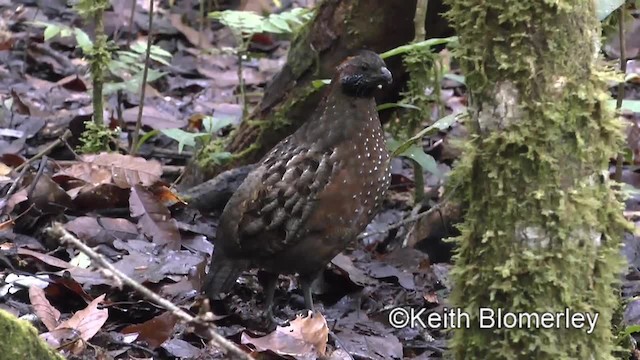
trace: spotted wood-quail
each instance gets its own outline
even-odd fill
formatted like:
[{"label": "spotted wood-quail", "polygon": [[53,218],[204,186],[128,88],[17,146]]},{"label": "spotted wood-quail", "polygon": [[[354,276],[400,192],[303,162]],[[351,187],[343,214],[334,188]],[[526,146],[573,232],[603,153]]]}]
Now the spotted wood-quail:
[{"label": "spotted wood-quail", "polygon": [[296,132],[279,143],[264,157],[229,200],[220,219],[211,266],[204,288],[209,298],[217,299],[220,293],[227,293],[242,271],[252,267],[266,270],[270,275],[265,291],[266,303],[265,315],[273,320],[272,305],[278,274],[298,273],[306,307],[313,310],[311,284],[328,262],[345,248],[369,223],[380,205],[390,181],[389,160],[373,94],[375,89],[392,82],[392,76],[382,59],[372,51],[362,51],[357,55],[346,59],[338,67],[327,93],[318,108]]}]

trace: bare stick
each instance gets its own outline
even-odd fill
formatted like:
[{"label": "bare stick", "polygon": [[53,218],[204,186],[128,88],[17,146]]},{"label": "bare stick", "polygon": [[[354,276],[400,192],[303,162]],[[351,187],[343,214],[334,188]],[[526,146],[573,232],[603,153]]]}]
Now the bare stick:
[{"label": "bare stick", "polygon": [[137,119],[132,141],[130,145],[129,152],[131,155],[135,155],[138,145],[139,135],[141,128],[142,117],[144,104],[146,85],[148,73],[148,69],[150,65],[150,55],[152,40],[153,10],[154,12],[154,1],[150,0],[149,13],[147,48],[146,46],[145,62],[141,84],[141,89],[138,113]]},{"label": "bare stick", "polygon": [[97,253],[63,228],[61,223],[52,223],[52,227],[49,233],[59,239],[61,243],[69,243],[86,255],[91,259],[94,265],[108,272],[112,277],[129,286],[151,301],[164,308],[182,320],[188,323],[200,326],[205,328],[210,339],[211,344],[227,351],[228,359],[251,360],[253,359],[240,349],[233,343],[217,333],[213,328],[212,324],[190,315],[169,301],[163,298],[129,277],[117,269],[101,255]]},{"label": "bare stick", "polygon": [[49,154],[51,151],[60,145],[64,144],[68,138],[72,135],[71,131],[67,129],[64,133],[59,139],[52,143],[40,152],[28,160],[18,166],[14,169],[16,172],[20,172],[22,168],[27,166],[36,161],[42,157]]},{"label": "bare stick", "polygon": [[414,42],[419,42],[425,40],[426,35],[425,24],[426,17],[428,4],[428,0],[418,0],[416,6],[416,10],[414,18],[414,27],[415,31]]},{"label": "bare stick", "polygon": [[394,224],[390,225],[384,230],[372,232],[367,233],[367,232],[362,233],[356,238],[361,239],[365,238],[369,236],[382,234],[386,233],[390,230],[398,228],[405,225],[416,221],[423,217],[424,217],[435,211],[440,209],[445,206],[448,201],[449,200],[445,199],[440,202],[429,209],[425,211],[408,217]]}]

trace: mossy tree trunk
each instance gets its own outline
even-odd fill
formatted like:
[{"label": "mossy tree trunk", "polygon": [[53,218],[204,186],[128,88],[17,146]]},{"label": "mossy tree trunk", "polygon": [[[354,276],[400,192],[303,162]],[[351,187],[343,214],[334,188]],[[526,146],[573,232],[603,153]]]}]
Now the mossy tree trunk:
[{"label": "mossy tree trunk", "polygon": [[[304,122],[315,109],[324,91],[313,88],[312,80],[331,78],[335,67],[338,63],[358,50],[365,49],[382,52],[410,42],[414,36],[413,18],[417,1],[357,0],[323,0],[317,8],[315,17],[293,40],[285,66],[266,87],[264,96],[257,108],[232,136],[225,149],[235,155],[225,166],[214,166],[203,161],[194,162],[190,167],[182,183],[183,188],[210,178],[227,169],[256,162],[279,141],[293,132]],[[449,36],[451,31],[441,14],[445,9],[441,0],[430,1],[425,26],[427,38]],[[406,82],[406,74],[400,57],[387,59],[387,64],[394,76],[394,82],[377,101],[380,103],[397,101],[399,92]]]},{"label": "mossy tree trunk", "polygon": [[[622,207],[608,183],[607,164],[622,142],[621,125],[604,103],[608,96],[598,53],[600,31],[592,0],[527,1],[515,0],[445,0],[451,5],[450,20],[461,41],[458,51],[470,90],[472,115],[467,126],[474,131],[449,181],[449,189],[466,211],[452,274],[455,285],[451,302],[471,315],[471,328],[455,330],[452,348],[456,359],[612,359],[611,315],[618,304],[614,289],[622,263],[619,251],[621,236],[627,224],[622,216]],[[528,328],[516,329],[479,329],[480,308],[502,309],[506,312],[553,313],[564,311],[598,313],[597,325],[591,335],[583,328],[566,328],[563,321],[559,329]]]}]

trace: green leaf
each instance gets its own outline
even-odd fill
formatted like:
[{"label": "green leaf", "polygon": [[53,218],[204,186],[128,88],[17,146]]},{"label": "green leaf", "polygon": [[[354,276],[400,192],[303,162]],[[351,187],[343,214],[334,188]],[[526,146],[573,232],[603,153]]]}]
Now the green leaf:
[{"label": "green leaf", "polygon": [[392,108],[402,108],[421,111],[421,109],[415,105],[399,103],[386,103],[377,106],[377,110],[380,111]]},{"label": "green leaf", "polygon": [[167,66],[170,66],[170,63],[163,57],[152,54],[150,54],[150,57],[151,59],[160,63]]},{"label": "green leaf", "polygon": [[269,17],[265,22],[271,24],[275,27],[280,30],[281,33],[289,33],[293,31],[287,22],[287,21],[280,17],[274,16],[273,17]]},{"label": "green leaf", "polygon": [[596,0],[595,3],[596,10],[596,14],[599,20],[602,21],[621,6],[621,5],[625,3],[625,0]]},{"label": "green leaf", "polygon": [[161,132],[166,136],[178,142],[178,149],[180,154],[183,150],[184,146],[187,145],[193,147],[196,145],[195,138],[204,134],[193,133],[187,132],[181,129],[175,128],[173,129],[162,129]]},{"label": "green leaf", "polygon": [[421,146],[412,145],[399,155],[410,159],[417,163],[422,169],[427,171],[437,176],[441,176],[441,173],[437,166],[437,163],[434,158],[430,155],[426,154]]},{"label": "green leaf", "polygon": [[466,85],[464,76],[451,73],[448,73],[443,76],[446,78],[455,81],[463,85]]},{"label": "green leaf", "polygon": [[403,143],[399,145],[392,151],[394,156],[398,156],[402,153],[406,151],[417,141],[421,140],[424,136],[429,135],[435,133],[439,130],[444,130],[451,126],[457,119],[459,114],[453,114],[453,113],[438,120],[434,123],[426,128],[422,130],[412,137]]},{"label": "green leaf", "polygon": [[622,152],[623,157],[625,162],[629,163],[633,163],[634,155],[634,153],[632,149],[628,147],[625,147]]},{"label": "green leaf", "polygon": [[277,14],[272,14],[266,18],[253,12],[247,11],[238,11],[232,10],[218,11],[210,13],[209,17],[219,20],[223,24],[231,28],[234,33],[247,37],[255,33],[266,32],[281,34],[286,33],[290,33],[294,31],[293,24],[296,28],[302,25],[313,16],[313,12],[307,9],[296,8],[288,11]]},{"label": "green leaf", "polygon": [[74,29],[75,38],[78,45],[86,55],[88,53],[92,50],[93,46],[93,43],[87,33],[80,29],[76,28],[77,29]]},{"label": "green leaf", "polygon": [[281,33],[282,33],[281,29],[280,29],[270,22],[264,22],[262,26],[261,32],[276,33],[276,34]]},{"label": "green leaf", "polygon": [[445,38],[434,38],[419,42],[411,44],[405,45],[400,46],[380,54],[381,58],[385,59],[389,57],[401,54],[412,50],[418,48],[427,47],[431,47],[443,44],[453,43],[458,41],[458,36],[452,36]]},{"label": "green leaf", "polygon": [[232,157],[232,154],[229,152],[216,152],[210,155],[213,162],[219,165],[222,164]]},{"label": "green leaf", "polygon": [[161,132],[158,130],[153,130],[148,132],[141,137],[140,138],[135,148],[136,152],[137,152],[142,145],[152,137],[155,136]]},{"label": "green leaf", "polygon": [[332,80],[328,79],[317,79],[319,80],[314,80],[312,81],[312,85],[314,88],[318,89],[330,84]]},{"label": "green leaf", "polygon": [[631,325],[626,327],[624,332],[621,335],[623,338],[632,334],[640,332],[640,325]]},{"label": "green leaf", "polygon": [[209,17],[217,19],[226,26],[237,31],[248,33],[247,36],[261,31],[264,19],[264,17],[253,12],[247,11],[226,10],[224,11],[218,11],[210,13]]},{"label": "green leaf", "polygon": [[73,33],[72,29],[67,27],[62,27],[60,32],[60,36],[63,37],[68,37],[72,35]]},{"label": "green leaf", "polygon": [[57,25],[53,24],[48,24],[44,31],[44,41],[48,41],[56,36],[61,32],[61,28]]},{"label": "green leaf", "polygon": [[151,54],[155,55],[169,59],[171,59],[173,55],[171,53],[156,45],[152,45],[150,52]]},{"label": "green leaf", "polygon": [[453,113],[438,119],[434,124],[430,125],[432,126],[439,129],[440,130],[444,130],[448,128],[453,125],[456,121],[458,117],[459,114],[455,114]]},{"label": "green leaf", "polygon": [[[147,83],[150,83],[159,79],[166,75],[168,73],[152,69],[148,69],[147,79]],[[135,75],[140,77],[140,82],[142,79],[142,70],[140,73]]]},{"label": "green leaf", "polygon": [[223,117],[219,118],[208,116],[203,119],[203,125],[205,129],[208,133],[217,133],[221,129],[226,127],[229,125],[233,124],[233,117]]},{"label": "green leaf", "polygon": [[145,43],[141,41],[136,41],[130,45],[130,49],[135,52],[139,54],[145,54],[146,52],[146,43]]},{"label": "green leaf", "polygon": [[621,187],[621,189],[625,195],[627,195],[628,197],[637,196],[635,197],[640,196],[640,189],[637,188],[629,184],[625,183],[623,183]]}]

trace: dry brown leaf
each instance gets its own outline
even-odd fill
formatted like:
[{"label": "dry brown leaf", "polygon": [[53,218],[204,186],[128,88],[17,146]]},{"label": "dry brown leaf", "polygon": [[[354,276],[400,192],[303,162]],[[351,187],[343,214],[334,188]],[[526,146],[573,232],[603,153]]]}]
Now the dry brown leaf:
[{"label": "dry brown leaf", "polygon": [[60,268],[64,269],[73,268],[73,266],[69,263],[52,256],[34,251],[24,248],[17,248],[17,254],[22,255],[26,255],[34,257],[43,262],[49,265]]},{"label": "dry brown leaf", "polygon": [[102,218],[98,219],[90,216],[84,216],[75,218],[64,225],[65,229],[72,232],[81,240],[89,246],[94,246],[105,243],[110,244],[116,239],[122,239],[126,240],[135,238],[139,235],[136,225],[126,219],[114,218]]},{"label": "dry brown leaf", "polygon": [[439,304],[439,301],[438,296],[435,292],[431,292],[423,295],[424,298],[428,303],[433,304]]},{"label": "dry brown leaf", "polygon": [[185,36],[185,37],[190,43],[196,47],[200,47],[203,49],[209,49],[214,47],[208,40],[206,36],[206,32],[203,34],[186,24],[182,20],[182,14],[170,14],[169,19],[172,26]]},{"label": "dry brown leaf", "polygon": [[124,188],[139,184],[150,186],[158,180],[162,174],[162,166],[157,160],[147,160],[143,158],[124,155],[117,153],[102,153],[97,155],[87,155],[82,158],[85,161],[101,167],[105,167],[111,170],[114,184]]},{"label": "dry brown leaf", "polygon": [[105,323],[108,317],[108,309],[98,309],[98,305],[105,299],[105,293],[95,299],[84,309],[77,312],[69,319],[63,322],[56,327],[56,329],[61,329],[68,328],[76,330],[80,333],[80,337],[84,340],[87,341],[95,335]]},{"label": "dry brown leaf", "polygon": [[[80,335],[77,330],[68,328],[62,329],[56,329],[39,335],[43,340],[47,342],[51,347],[56,349],[60,348],[64,346],[67,347],[76,343],[80,339]],[[77,345],[82,347],[82,344]]]},{"label": "dry brown leaf", "polygon": [[4,205],[4,207],[0,206],[0,212],[3,213],[7,214],[11,213],[16,205],[24,201],[28,200],[28,192],[26,188],[24,188],[11,195],[11,196]]},{"label": "dry brown leaf", "polygon": [[162,166],[158,161],[114,153],[106,153],[104,152],[96,155],[86,155],[82,157],[83,161],[73,165],[56,174],[56,176],[67,175],[87,182],[93,185],[106,184],[112,183],[121,188],[126,189],[138,184],[148,186],[153,184],[160,179],[162,172]]},{"label": "dry brown leaf", "polygon": [[283,327],[278,326],[275,331],[263,337],[253,338],[243,333],[240,340],[244,344],[252,344],[260,351],[270,350],[280,355],[285,355],[292,356],[299,360],[313,359],[317,359],[318,355],[324,356],[326,352],[326,346],[329,331],[326,320],[322,314],[318,312],[314,312],[305,317],[298,316],[295,320],[291,321],[289,326]]},{"label": "dry brown leaf", "polygon": [[162,345],[165,341],[169,339],[173,333],[173,330],[178,320],[177,316],[167,311],[143,323],[139,324],[130,325],[124,328],[121,332],[125,334],[135,333],[139,334],[138,339],[146,341],[150,348],[154,349]]},{"label": "dry brown leaf", "polygon": [[6,176],[10,174],[12,170],[12,168],[8,166],[3,163],[0,162],[0,176]]},{"label": "dry brown leaf", "polygon": [[48,300],[45,295],[44,290],[36,286],[29,286],[29,297],[35,313],[49,331],[53,330],[57,327],[61,314],[57,309],[52,306]]},{"label": "dry brown leaf", "polygon": [[24,103],[19,95],[15,90],[11,90],[11,94],[13,101],[12,105],[11,106],[11,110],[19,114],[24,115],[29,115],[31,114],[30,107]]},{"label": "dry brown leaf", "polygon": [[34,205],[41,213],[52,214],[60,214],[66,209],[74,208],[70,197],[49,175],[45,174],[38,177],[31,175],[25,177],[27,186],[33,186],[33,181],[37,179],[36,187],[31,192],[28,199],[29,203]]},{"label": "dry brown leaf", "polygon": [[171,219],[171,214],[167,208],[162,204],[158,200],[152,193],[141,186],[138,185],[133,187],[130,198],[130,212],[133,217],[139,217],[139,224],[146,235],[152,238],[154,243],[161,245],[167,244],[169,249],[178,250],[181,245],[181,237],[175,219]]},{"label": "dry brown leaf", "polygon": [[[178,120],[175,115],[159,110],[146,104],[143,109],[142,118],[142,124],[150,127],[153,129],[158,130],[174,128],[180,128],[185,125],[185,122]],[[125,123],[136,123],[138,117],[139,107],[134,107],[124,110],[122,116]]]}]

